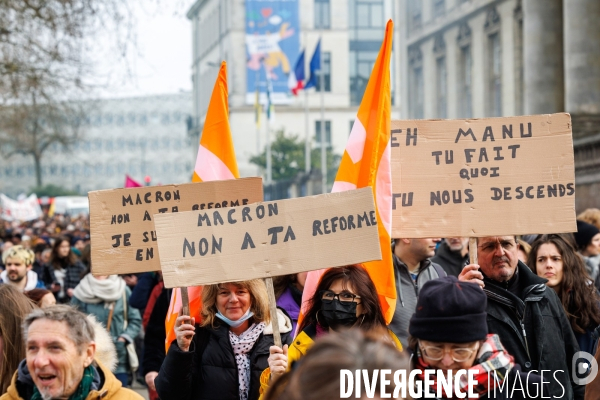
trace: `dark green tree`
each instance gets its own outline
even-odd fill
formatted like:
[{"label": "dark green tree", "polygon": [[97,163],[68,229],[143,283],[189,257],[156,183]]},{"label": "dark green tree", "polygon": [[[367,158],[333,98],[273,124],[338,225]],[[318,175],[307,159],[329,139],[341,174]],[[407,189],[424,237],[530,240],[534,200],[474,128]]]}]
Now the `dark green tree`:
[{"label": "dark green tree", "polygon": [[[272,165],[272,176],[274,181],[288,180],[294,178],[300,173],[305,171],[305,143],[296,135],[285,135],[284,130],[276,131],[275,140],[271,143]],[[334,180],[341,157],[333,153],[331,147],[327,147],[327,154],[328,178],[329,183]],[[321,150],[314,147],[311,151],[311,163],[312,169],[320,170],[321,166]],[[261,154],[251,157],[250,162],[266,170],[266,148]]]}]

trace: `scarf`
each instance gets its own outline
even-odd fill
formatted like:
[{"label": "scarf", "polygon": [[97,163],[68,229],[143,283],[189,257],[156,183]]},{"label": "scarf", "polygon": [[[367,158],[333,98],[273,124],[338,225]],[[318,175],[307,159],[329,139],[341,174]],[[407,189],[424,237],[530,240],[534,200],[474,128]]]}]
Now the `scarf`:
[{"label": "scarf", "polygon": [[[506,352],[497,334],[488,334],[484,342],[481,346],[473,366],[467,371],[475,371],[475,378],[477,383],[473,391],[476,395],[475,399],[487,395],[488,390],[498,386],[503,383],[510,370],[514,365],[514,358]],[[424,381],[425,376],[424,371],[427,369],[432,369],[424,360],[421,354],[419,347],[417,347],[417,354],[416,369],[420,369],[423,372],[417,376]],[[461,375],[460,384],[460,389],[465,395],[468,391],[468,375]],[[430,392],[437,393],[437,377],[433,374],[430,379],[433,381]],[[492,378],[495,373],[496,379]],[[491,383],[491,387],[487,386]],[[443,395],[446,392],[442,391]]]},{"label": "scarf", "polygon": [[110,275],[107,279],[101,280],[95,279],[91,273],[83,278],[74,290],[74,297],[85,303],[92,304],[97,304],[103,302],[109,303],[117,301],[121,298],[126,285],[124,280],[117,275]]},{"label": "scarf", "polygon": [[[94,380],[95,370],[93,366],[89,365],[85,370],[81,381],[75,392],[70,396],[68,400],[85,400],[92,388],[92,384]],[[33,394],[30,400],[42,400],[43,398],[41,394],[34,384]]]},{"label": "scarf", "polygon": [[258,338],[263,332],[265,328],[265,323],[262,322],[258,324],[253,324],[239,336],[238,336],[229,329],[229,337],[234,353],[238,370],[239,390],[239,396],[240,400],[247,400],[250,383],[250,358],[249,354]]}]

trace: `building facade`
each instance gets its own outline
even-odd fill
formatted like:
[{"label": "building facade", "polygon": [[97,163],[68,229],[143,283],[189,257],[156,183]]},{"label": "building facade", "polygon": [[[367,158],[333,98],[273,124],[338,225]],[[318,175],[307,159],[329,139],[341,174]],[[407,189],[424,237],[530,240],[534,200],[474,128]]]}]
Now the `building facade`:
[{"label": "building facade", "polygon": [[[91,102],[83,107],[89,110],[81,128],[81,140],[67,150],[58,144],[52,145],[43,155],[41,164],[43,184],[52,184],[84,194],[88,191],[123,187],[126,173],[142,183],[146,176],[150,177],[152,185],[190,182],[198,146],[195,138],[189,138],[187,128],[192,107],[191,92],[183,93],[130,98],[99,100]],[[21,193],[26,193],[35,186],[36,179],[33,158],[24,156],[14,156],[0,161],[0,192],[13,197]]]},{"label": "building facade", "polygon": [[[335,153],[342,154],[374,63],[383,39],[386,21],[395,15],[396,0],[282,0],[264,3],[268,11],[269,4],[292,2],[297,3],[298,23],[298,50],[288,60],[293,70],[297,55],[301,49],[306,49],[305,62],[308,76],[308,66],[318,41],[321,37],[323,72],[323,93],[319,80],[316,89],[311,89],[305,94],[302,90],[297,98],[290,94],[278,97],[275,103],[275,121],[269,125],[271,139],[275,137],[274,132],[283,129],[287,135],[298,135],[303,142],[308,133],[312,148],[320,147],[320,134],[322,125],[327,145],[332,146]],[[241,176],[254,176],[262,174],[258,167],[248,162],[251,157],[264,151],[267,135],[266,119],[263,112],[260,128],[256,128],[253,90],[248,83],[253,77],[248,72],[250,61],[248,55],[248,0],[198,0],[189,11],[187,15],[193,26],[193,58],[192,73],[194,100],[192,132],[196,135],[200,135],[211,93],[221,60],[225,60],[228,66],[230,122],[240,172]],[[393,103],[398,105],[399,97],[398,83],[399,69],[397,63],[393,62],[394,70],[391,77],[393,85]],[[398,118],[400,109],[396,107],[393,111],[393,117]],[[261,103],[266,102],[262,92]],[[251,0],[252,4],[262,0]]]},{"label": "building facade", "polygon": [[471,118],[569,112],[572,117],[577,190],[576,199],[577,212],[589,207],[598,207],[600,196],[600,23],[600,2],[596,0],[400,0],[398,9],[401,79],[401,115],[410,118]]}]

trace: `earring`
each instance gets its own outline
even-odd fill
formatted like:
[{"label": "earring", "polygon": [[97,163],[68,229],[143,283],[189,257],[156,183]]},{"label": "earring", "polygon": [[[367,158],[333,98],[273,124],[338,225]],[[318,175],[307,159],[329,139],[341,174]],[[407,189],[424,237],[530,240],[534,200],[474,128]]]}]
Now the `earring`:
[{"label": "earring", "polygon": [[363,325],[362,324],[364,321],[366,314],[363,314],[363,317],[359,325],[359,327]]}]

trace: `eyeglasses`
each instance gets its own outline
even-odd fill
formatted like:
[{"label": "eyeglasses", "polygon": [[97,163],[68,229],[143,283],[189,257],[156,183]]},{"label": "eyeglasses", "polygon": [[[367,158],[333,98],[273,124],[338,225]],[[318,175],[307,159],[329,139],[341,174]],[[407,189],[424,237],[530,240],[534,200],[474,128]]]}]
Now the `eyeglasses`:
[{"label": "eyeglasses", "polygon": [[341,293],[337,294],[329,290],[325,290],[320,292],[322,302],[329,304],[337,297],[340,302],[346,304],[356,302],[355,300],[361,298],[360,296],[353,294],[349,292],[345,291]]},{"label": "eyeglasses", "polygon": [[445,348],[434,346],[424,346],[419,342],[420,347],[423,353],[423,356],[435,361],[441,360],[448,351],[455,362],[463,362],[470,358],[477,349],[477,347],[473,348],[453,348],[447,351]]}]

